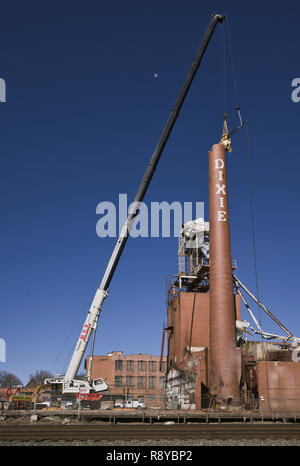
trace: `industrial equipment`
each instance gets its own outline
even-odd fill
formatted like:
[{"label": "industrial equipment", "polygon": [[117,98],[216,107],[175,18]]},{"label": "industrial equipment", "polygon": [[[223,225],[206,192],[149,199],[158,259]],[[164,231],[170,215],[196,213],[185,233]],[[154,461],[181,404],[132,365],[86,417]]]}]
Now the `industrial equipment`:
[{"label": "industrial equipment", "polygon": [[25,392],[25,393],[21,391],[21,387],[17,387],[14,393],[12,387],[8,387],[6,391],[2,397],[0,397],[0,410],[17,409],[32,409],[34,403],[39,402],[39,396],[44,389],[49,388],[47,385],[41,384],[35,388],[33,392],[29,394]]}]

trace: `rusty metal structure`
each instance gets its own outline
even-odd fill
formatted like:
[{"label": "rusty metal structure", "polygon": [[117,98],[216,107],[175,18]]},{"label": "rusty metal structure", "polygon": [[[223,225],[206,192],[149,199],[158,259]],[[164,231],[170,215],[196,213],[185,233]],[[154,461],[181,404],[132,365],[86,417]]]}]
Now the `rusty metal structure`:
[{"label": "rusty metal structure", "polygon": [[[168,298],[167,325],[164,329],[163,345],[167,333],[167,369],[165,393],[168,408],[242,411],[247,409],[273,413],[300,413],[300,365],[295,363],[300,362],[300,339],[294,336],[275,316],[242,282],[236,275],[236,262],[231,258],[230,224],[226,167],[226,153],[232,151],[230,136],[238,129],[244,126],[247,122],[242,122],[236,130],[229,132],[227,126],[226,115],[224,115],[224,126],[221,140],[209,152],[209,223],[201,219],[186,223],[182,227],[178,250],[179,262],[179,273],[169,278],[168,285]],[[270,318],[276,323],[284,335],[265,332],[246,299],[245,294]],[[241,319],[241,304],[243,304],[253,323]],[[261,337],[260,341],[254,339],[257,334]]]}]

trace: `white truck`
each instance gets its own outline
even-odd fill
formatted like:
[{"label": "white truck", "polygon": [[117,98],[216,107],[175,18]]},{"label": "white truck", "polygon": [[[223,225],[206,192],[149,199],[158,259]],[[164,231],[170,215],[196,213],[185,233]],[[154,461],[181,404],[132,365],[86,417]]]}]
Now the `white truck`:
[{"label": "white truck", "polygon": [[119,403],[115,405],[116,407],[125,408],[143,409],[145,408],[145,403],[143,402],[141,402],[137,399],[133,399],[131,400],[127,400],[123,402]]}]

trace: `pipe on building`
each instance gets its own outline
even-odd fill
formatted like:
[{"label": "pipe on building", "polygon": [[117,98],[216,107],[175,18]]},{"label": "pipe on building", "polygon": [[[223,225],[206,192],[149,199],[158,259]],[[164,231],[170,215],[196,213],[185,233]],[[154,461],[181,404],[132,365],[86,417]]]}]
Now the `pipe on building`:
[{"label": "pipe on building", "polygon": [[210,329],[209,372],[210,392],[221,406],[240,405],[240,396],[238,374],[236,341],[235,316],[230,235],[228,200],[226,168],[226,148],[220,143],[213,146],[209,154],[209,210],[210,232]]}]

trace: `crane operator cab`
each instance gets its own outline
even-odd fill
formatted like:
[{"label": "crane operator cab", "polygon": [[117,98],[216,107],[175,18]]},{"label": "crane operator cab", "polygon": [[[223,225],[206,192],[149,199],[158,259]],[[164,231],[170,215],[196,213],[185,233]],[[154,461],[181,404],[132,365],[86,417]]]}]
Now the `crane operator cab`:
[{"label": "crane operator cab", "polygon": [[102,378],[98,378],[91,381],[92,383],[92,388],[97,392],[103,391],[108,389],[108,385],[106,383]]}]

